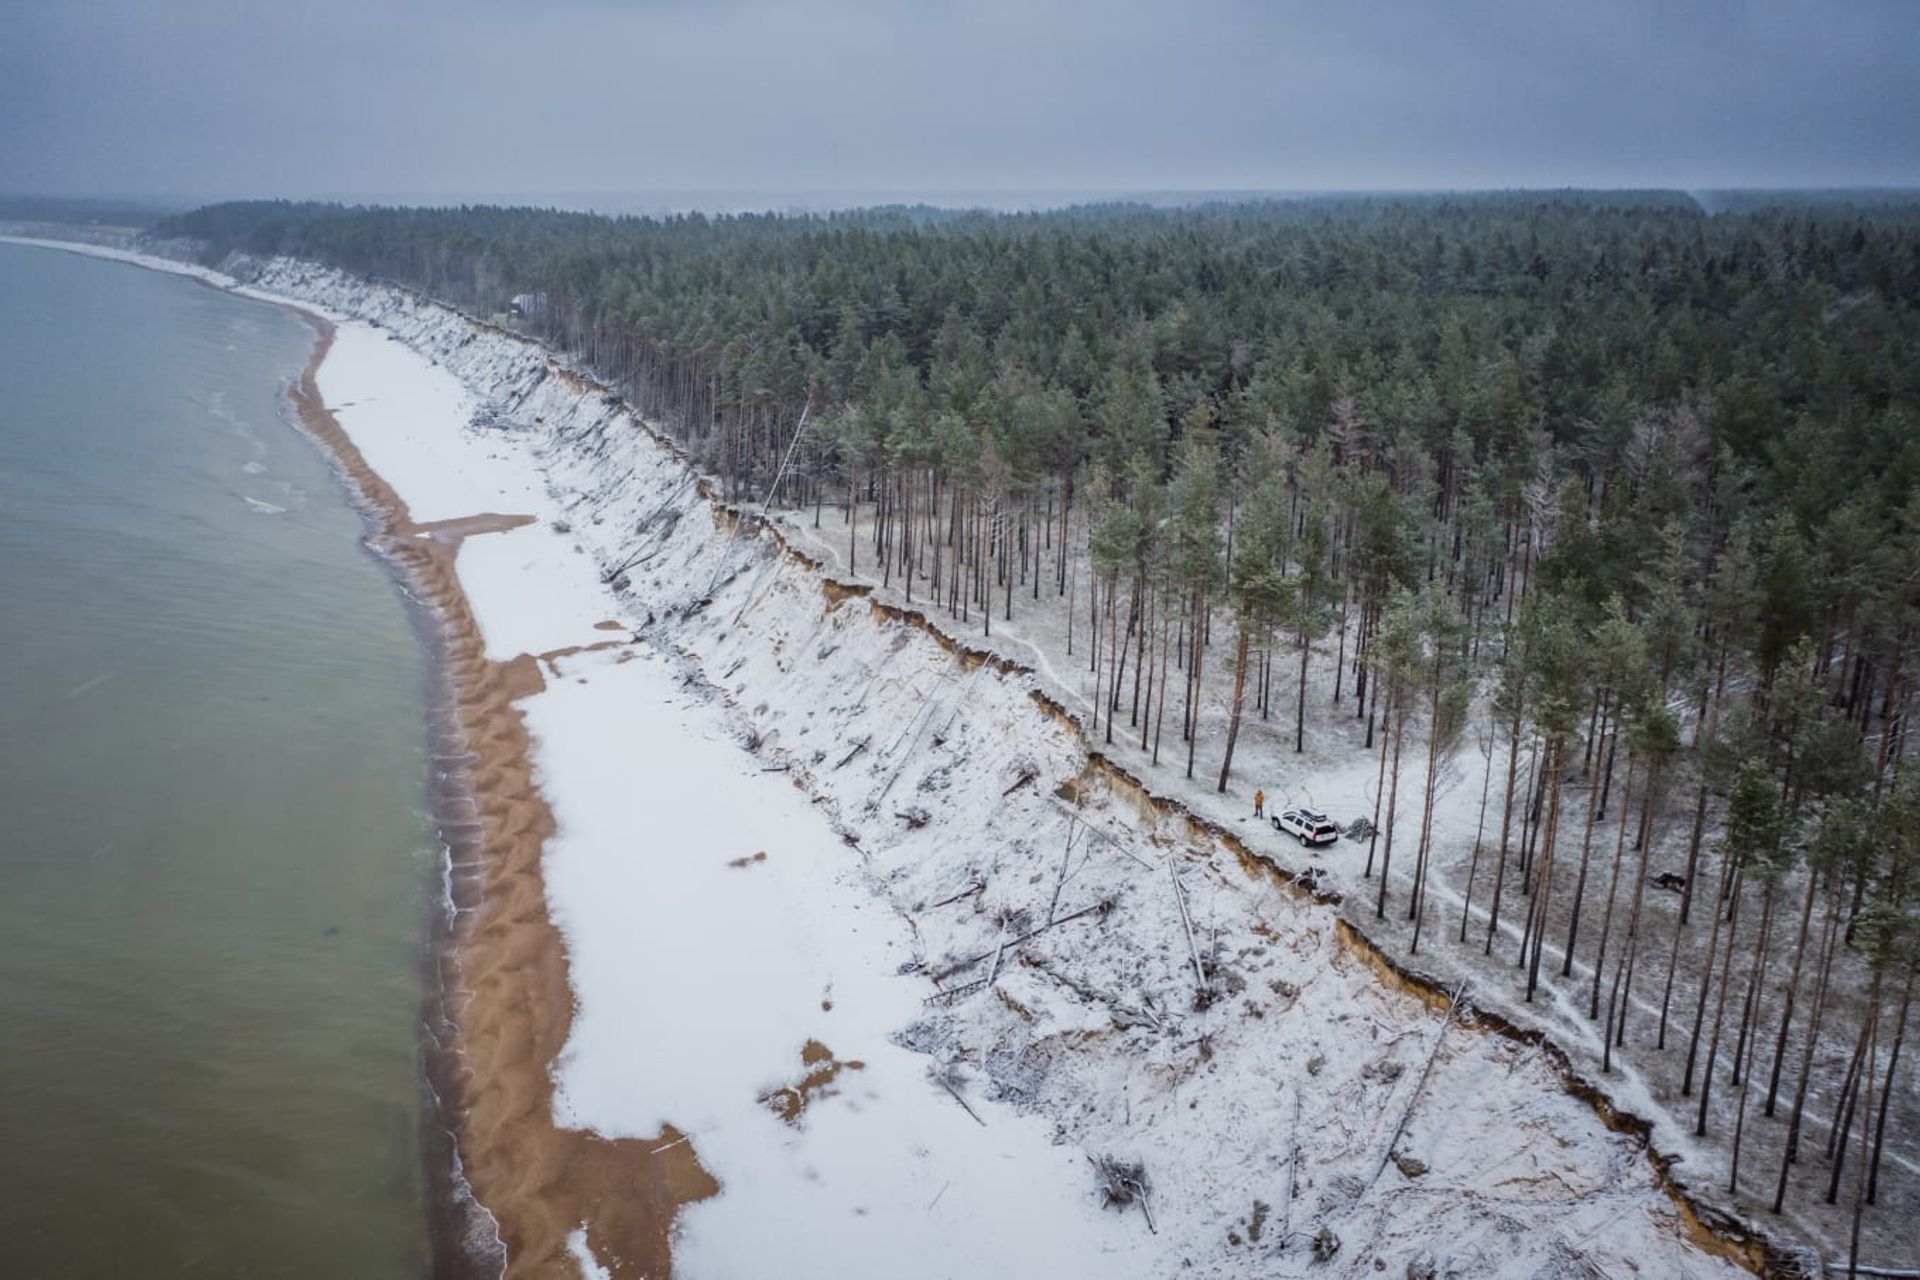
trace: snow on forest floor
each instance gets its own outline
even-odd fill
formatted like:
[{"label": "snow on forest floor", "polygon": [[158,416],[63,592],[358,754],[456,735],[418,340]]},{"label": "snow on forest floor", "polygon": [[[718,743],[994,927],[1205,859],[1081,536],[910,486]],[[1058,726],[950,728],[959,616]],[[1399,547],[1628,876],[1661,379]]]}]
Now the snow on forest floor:
[{"label": "snow on forest floor", "polygon": [[[1356,716],[1351,666],[1345,673],[1340,705],[1332,703],[1337,632],[1316,641],[1310,657],[1303,751],[1294,751],[1298,653],[1284,644],[1272,654],[1270,717],[1257,711],[1252,673],[1227,792],[1217,791],[1234,683],[1231,618],[1220,610],[1204,665],[1193,778],[1179,730],[1182,675],[1173,665],[1158,765],[1132,716],[1133,676],[1125,677],[1117,722],[1109,730],[1103,708],[1093,743],[1153,789],[1226,826],[1290,872],[1318,872],[1320,885],[1344,897],[1340,913],[1396,958],[1449,988],[1469,982],[1475,1002],[1548,1034],[1573,1057],[1575,1067],[1629,1111],[1656,1122],[1655,1146],[1684,1159],[1675,1174],[1706,1200],[1729,1207],[1765,1232],[1807,1239],[1827,1256],[1844,1258],[1851,1224],[1851,1172],[1836,1207],[1824,1204],[1830,1163],[1822,1154],[1859,1017],[1859,1000],[1834,999],[1815,1064],[1802,1149],[1782,1216],[1770,1213],[1789,1107],[1764,1118],[1758,1092],[1748,1100],[1739,1195],[1727,1194],[1731,1141],[1741,1097],[1727,1082],[1740,996],[1735,989],[1704,1138],[1694,1134],[1698,1101],[1679,1092],[1710,913],[1699,910],[1679,950],[1665,1050],[1655,1048],[1679,897],[1650,887],[1623,1051],[1603,1077],[1601,1024],[1588,1018],[1599,929],[1617,845],[1625,763],[1616,763],[1609,812],[1595,821],[1586,905],[1570,976],[1561,977],[1585,818],[1601,769],[1571,775],[1565,788],[1555,904],[1537,994],[1528,1004],[1518,959],[1528,900],[1515,894],[1516,857],[1511,854],[1498,934],[1487,956],[1487,920],[1506,784],[1507,742],[1490,738],[1483,705],[1444,768],[1435,799],[1428,909],[1414,954],[1409,909],[1427,747],[1416,727],[1405,743],[1385,917],[1376,917],[1380,877],[1366,875],[1370,842],[1351,839],[1311,852],[1252,816],[1252,793],[1263,788],[1269,815],[1296,804],[1319,808],[1343,826],[1380,814],[1381,752],[1367,747],[1367,722]],[[1010,622],[997,592],[989,634],[976,605],[964,622],[934,600],[925,573],[917,576],[914,605],[938,628],[1034,669],[1047,689],[1086,725],[1093,724],[1097,677],[1091,667],[1085,552],[1069,559],[1074,616],[1049,580],[1035,600],[1030,582],[1015,584]],[[1896,1268],[1920,1265],[1920,1077],[1908,1054],[1900,1065],[1878,1202],[1864,1212],[1862,1259]],[[887,587],[874,572],[870,509],[859,511],[855,573],[847,573],[848,540],[844,510],[826,509],[816,529],[814,511],[774,513],[785,536],[839,579],[868,584],[878,597],[904,606],[906,595],[898,572]],[[1779,892],[1769,987],[1757,1017],[1756,1089],[1763,1091],[1779,1023],[1780,1001],[1805,878],[1795,876]],[[1657,809],[1649,871],[1684,873],[1696,790],[1689,776],[1677,770]],[[1604,984],[1620,956],[1637,860],[1629,833]],[[1521,749],[1513,822],[1515,847],[1533,770],[1531,753]],[[1718,875],[1717,826],[1710,821],[1699,868],[1703,895]],[[1783,1079],[1798,1072],[1809,995],[1804,988]],[[1860,956],[1842,950],[1835,971],[1858,993]],[[1474,875],[1472,914],[1463,943],[1460,934],[1469,871]],[[1744,976],[1749,943],[1743,940],[1734,964]]]},{"label": "snow on forest floor", "polygon": [[[359,340],[340,342],[321,383],[357,442],[427,518],[507,509],[540,522],[467,540],[459,565],[492,650],[604,642],[609,617],[632,626],[635,644],[553,658],[548,689],[524,703],[542,783],[560,826],[545,855],[552,913],[567,936],[579,1009],[557,1073],[562,1121],[619,1136],[682,1126],[723,1191],[684,1212],[678,1246],[684,1274],[898,1275],[995,1270],[1011,1274],[1710,1275],[1734,1270],[1687,1233],[1639,1138],[1609,1131],[1541,1050],[1473,1026],[1477,992],[1456,1012],[1431,1007],[1347,941],[1334,909],[1303,896],[1095,766],[1079,734],[1032,696],[1078,697],[1072,674],[1041,680],[969,661],[930,633],[835,592],[756,531],[734,534],[695,493],[683,465],[618,407],[525,343],[389,288],[284,261],[248,270],[268,289],[374,321],[462,380],[414,403],[434,370],[393,366],[361,395],[345,380]],[[1364,765],[1332,770],[1315,800],[1337,811],[1365,791]],[[1102,1212],[1094,1161],[1130,1174],[1125,1205]],[[387,459],[367,447],[383,401],[398,407]],[[1339,725],[1314,727],[1311,759],[1339,753]],[[1164,767],[1148,784],[1211,805]],[[820,1045],[842,1068],[810,1095]],[[572,1243],[585,1270],[590,1222]],[[1248,766],[1283,778],[1276,759]]]}]

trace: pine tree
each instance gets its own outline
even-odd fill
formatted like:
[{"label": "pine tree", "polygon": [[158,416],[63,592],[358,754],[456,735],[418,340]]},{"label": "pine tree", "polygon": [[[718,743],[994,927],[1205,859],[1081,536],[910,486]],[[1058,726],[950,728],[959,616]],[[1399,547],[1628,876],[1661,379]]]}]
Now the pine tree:
[{"label": "pine tree", "polygon": [[1188,637],[1184,727],[1187,750],[1186,776],[1191,779],[1198,736],[1196,705],[1202,685],[1209,604],[1222,576],[1219,516],[1219,459],[1216,436],[1210,427],[1191,422],[1179,446],[1169,493],[1169,554],[1172,577],[1187,601]]},{"label": "pine tree", "polygon": [[1421,597],[1418,620],[1420,652],[1409,682],[1425,705],[1428,746],[1426,770],[1422,791],[1422,814],[1409,916],[1415,924],[1409,949],[1417,954],[1425,915],[1427,882],[1433,849],[1433,817],[1441,774],[1458,741],[1466,716],[1472,689],[1466,655],[1466,624],[1454,601],[1446,592],[1430,588]]},{"label": "pine tree", "polygon": [[[1603,1071],[1611,1069],[1613,1049],[1626,1044],[1626,1025],[1643,928],[1643,910],[1648,879],[1651,839],[1641,838],[1632,901],[1622,955],[1617,960],[1614,980],[1609,994],[1606,1032],[1603,1044]],[[1645,763],[1645,806],[1650,813],[1657,800],[1666,763],[1679,748],[1678,724],[1662,699],[1655,693],[1633,709],[1629,719],[1632,754]],[[1601,953],[1604,960],[1607,933],[1603,927]],[[1626,805],[1623,799],[1622,835],[1624,835]],[[1616,869],[1623,854],[1616,848]],[[1601,965],[1596,962],[1596,989]]]},{"label": "pine tree", "polygon": [[1293,634],[1299,657],[1296,697],[1295,754],[1304,753],[1304,718],[1308,680],[1308,666],[1313,638],[1323,633],[1331,622],[1327,600],[1332,592],[1332,578],[1329,560],[1330,544],[1327,504],[1311,487],[1301,516],[1299,536],[1292,546],[1295,568],[1292,591],[1284,598],[1282,618]]},{"label": "pine tree", "polygon": [[[1385,838],[1381,858],[1376,917],[1384,919],[1397,810],[1397,801],[1405,728],[1414,677],[1419,660],[1420,638],[1416,596],[1402,588],[1385,601],[1381,626],[1374,643],[1374,664],[1386,704],[1383,758],[1390,742],[1392,762],[1386,796],[1384,828],[1378,820],[1378,795],[1376,799],[1375,840],[1383,829]],[[1370,844],[1368,874],[1372,868],[1372,848]]]},{"label": "pine tree", "polygon": [[1539,969],[1552,900],[1562,790],[1568,744],[1577,728],[1585,653],[1578,639],[1578,626],[1568,599],[1556,596],[1544,598],[1536,615],[1536,631],[1529,645],[1537,681],[1534,696],[1535,718],[1544,739],[1548,785],[1547,813],[1541,836],[1541,853],[1533,875],[1533,903],[1522,945],[1522,958],[1527,970],[1526,999],[1530,1004],[1537,990]]},{"label": "pine tree", "polygon": [[1299,589],[1299,580],[1286,575],[1284,546],[1291,526],[1290,500],[1285,476],[1274,472],[1261,481],[1251,495],[1234,554],[1229,583],[1236,618],[1237,642],[1234,685],[1226,744],[1217,790],[1225,793],[1241,725],[1249,653],[1253,640],[1259,639],[1263,648],[1274,626],[1286,614]]},{"label": "pine tree", "polygon": [[[1774,782],[1763,762],[1751,758],[1739,769],[1729,801],[1724,832],[1718,843],[1723,861],[1731,877],[1725,913],[1728,925],[1724,956],[1720,962],[1715,1010],[1704,1066],[1700,1074],[1700,1094],[1694,1133],[1706,1134],[1714,1068],[1719,1052],[1727,1000],[1731,987],[1731,961],[1738,937],[1739,912],[1748,876],[1764,881],[1768,902],[1776,879],[1773,869],[1785,830]],[[1703,1031],[1697,1019],[1693,1037],[1697,1045]],[[1762,944],[1757,941],[1755,949],[1757,963]],[[1709,984],[1703,979],[1703,1002]],[[1716,925],[1721,912],[1716,908]]]},{"label": "pine tree", "polygon": [[1519,774],[1519,754],[1530,711],[1533,674],[1530,644],[1538,624],[1532,613],[1537,607],[1537,597],[1524,609],[1519,625],[1507,624],[1490,711],[1496,722],[1505,726],[1508,750],[1500,835],[1484,953],[1490,956],[1499,926],[1513,824],[1515,789]]},{"label": "pine tree", "polygon": [[[1647,697],[1648,663],[1645,638],[1627,616],[1624,603],[1617,595],[1608,600],[1602,620],[1592,633],[1593,662],[1588,674],[1601,704],[1615,708],[1612,718],[1616,736],[1623,717],[1617,708],[1635,706]],[[1561,976],[1571,976],[1592,849],[1592,836],[1597,810],[1603,802],[1601,786],[1590,785],[1580,864],[1571,909]],[[1620,833],[1605,911],[1605,919],[1610,924],[1628,822],[1623,812],[1619,822]],[[1604,942],[1600,958],[1596,962],[1589,1017],[1598,1017],[1599,974],[1604,956]],[[1629,786],[1634,762],[1630,750],[1628,761]]]}]

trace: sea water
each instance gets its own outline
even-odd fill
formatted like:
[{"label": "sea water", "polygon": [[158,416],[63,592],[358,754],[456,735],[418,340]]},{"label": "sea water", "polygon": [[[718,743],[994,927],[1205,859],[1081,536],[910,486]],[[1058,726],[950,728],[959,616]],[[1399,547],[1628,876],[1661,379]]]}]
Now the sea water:
[{"label": "sea water", "polygon": [[404,1277],[427,1270],[421,1055],[422,966],[438,848],[425,812],[424,663],[402,598],[360,540],[364,529],[318,449],[293,426],[285,391],[307,362],[315,335],[298,316],[184,279],[54,251],[0,244],[0,1275],[11,1277]]}]

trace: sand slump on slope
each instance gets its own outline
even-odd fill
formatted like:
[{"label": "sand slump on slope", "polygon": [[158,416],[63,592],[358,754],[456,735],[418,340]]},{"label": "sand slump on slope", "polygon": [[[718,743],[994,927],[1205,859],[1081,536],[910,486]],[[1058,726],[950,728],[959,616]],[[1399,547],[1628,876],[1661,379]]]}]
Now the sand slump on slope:
[{"label": "sand slump on slope", "polygon": [[[560,652],[492,661],[454,566],[464,538],[521,527],[534,517],[488,513],[416,524],[398,493],[371,467],[321,399],[315,375],[332,342],[333,327],[324,317],[293,307],[317,329],[315,348],[294,395],[301,425],[327,450],[377,532],[369,540],[426,615],[446,699],[443,731],[434,743],[434,814],[450,853],[449,885],[454,911],[440,954],[440,988],[452,1039],[437,1046],[430,1069],[442,1108],[456,1127],[461,1173],[497,1230],[497,1242],[480,1222],[436,1223],[436,1270],[531,1277],[575,1270],[568,1237],[589,1220],[597,1261],[613,1275],[670,1275],[672,1226],[681,1207],[718,1192],[686,1136],[668,1124],[653,1140],[614,1140],[554,1125],[552,1064],[567,1040],[573,1008],[564,942],[548,916],[541,876],[541,849],[554,830],[554,818],[535,784],[528,735],[517,701],[545,689],[543,670]],[[613,639],[581,649],[624,644]],[[447,1171],[433,1170],[443,1188]]]}]

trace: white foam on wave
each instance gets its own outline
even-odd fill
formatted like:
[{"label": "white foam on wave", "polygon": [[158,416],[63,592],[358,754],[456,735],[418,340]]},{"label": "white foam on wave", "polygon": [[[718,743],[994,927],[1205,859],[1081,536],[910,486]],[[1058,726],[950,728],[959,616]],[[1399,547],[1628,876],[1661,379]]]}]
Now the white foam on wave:
[{"label": "white foam on wave", "polygon": [[62,695],[62,700],[70,700],[84,695],[108,681],[116,673],[109,671],[92,678],[74,687]]},{"label": "white foam on wave", "polygon": [[507,1260],[507,1253],[497,1219],[488,1207],[477,1198],[467,1178],[456,1146],[452,1156],[452,1175],[453,1197],[457,1208],[465,1222],[461,1244],[466,1255],[475,1262],[492,1261],[497,1264],[496,1274],[504,1276]]}]

